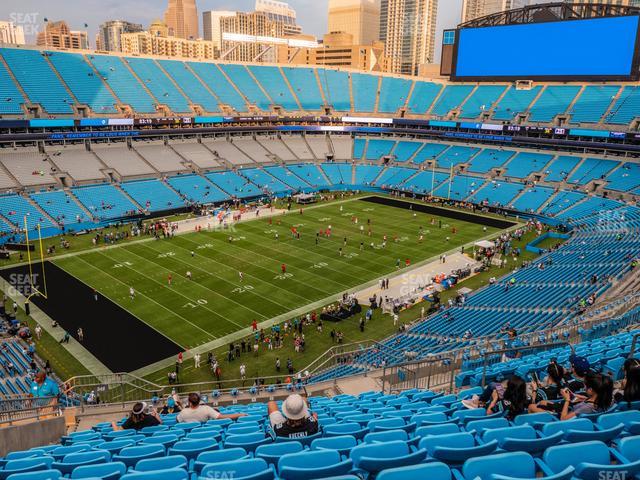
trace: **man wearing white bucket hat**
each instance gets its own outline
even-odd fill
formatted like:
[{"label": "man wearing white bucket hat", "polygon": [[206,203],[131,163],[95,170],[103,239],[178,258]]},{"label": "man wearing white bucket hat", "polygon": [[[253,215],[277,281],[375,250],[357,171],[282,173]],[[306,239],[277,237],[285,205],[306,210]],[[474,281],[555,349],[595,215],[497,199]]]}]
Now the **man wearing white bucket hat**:
[{"label": "man wearing white bucket hat", "polygon": [[310,414],[306,401],[300,394],[292,394],[285,399],[282,403],[282,410],[279,409],[276,402],[272,401],[268,403],[268,410],[270,422],[274,433],[277,437],[294,438],[303,438],[318,433],[319,429],[316,413]]}]

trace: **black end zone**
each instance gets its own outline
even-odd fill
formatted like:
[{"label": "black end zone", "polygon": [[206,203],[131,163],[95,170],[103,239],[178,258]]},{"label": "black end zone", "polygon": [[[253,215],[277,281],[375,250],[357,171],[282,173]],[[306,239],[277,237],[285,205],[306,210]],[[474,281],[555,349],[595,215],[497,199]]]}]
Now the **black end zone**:
[{"label": "black end zone", "polygon": [[[181,347],[115,303],[99,294],[96,302],[93,289],[51,262],[44,262],[45,268],[48,300],[38,296],[32,297],[31,301],[59,324],[56,340],[61,340],[65,330],[77,339],[77,329],[82,327],[84,335],[83,346],[113,372],[130,372],[177,354],[181,351]],[[29,266],[20,266],[0,271],[0,275],[21,293],[29,295]],[[41,284],[40,277],[42,270],[41,265],[33,265],[34,284]]]},{"label": "black end zone", "polygon": [[432,205],[417,203],[386,197],[373,196],[360,199],[360,200],[399,208],[408,209],[418,212],[425,213],[481,225],[501,229],[503,230],[518,225],[515,222],[489,217],[482,216],[477,214],[437,207]]}]

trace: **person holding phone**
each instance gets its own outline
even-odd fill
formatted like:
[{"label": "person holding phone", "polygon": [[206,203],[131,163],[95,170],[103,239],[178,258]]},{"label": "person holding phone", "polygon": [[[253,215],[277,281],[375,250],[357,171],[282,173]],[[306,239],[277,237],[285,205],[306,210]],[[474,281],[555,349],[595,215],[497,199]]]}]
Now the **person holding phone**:
[{"label": "person holding phone", "polygon": [[553,359],[547,367],[547,376],[545,384],[541,383],[535,372],[532,375],[534,381],[532,383],[532,396],[535,402],[529,406],[529,413],[552,412],[559,414],[561,409],[561,405],[555,402],[562,398],[561,392],[563,388],[566,388],[565,379],[565,369]]},{"label": "person holding phone", "polygon": [[572,403],[572,391],[568,388],[562,389],[561,393],[563,400],[560,416],[560,420],[569,420],[583,414],[588,414],[601,413],[606,411],[613,405],[613,381],[609,376],[601,374],[589,373],[585,379],[586,399],[577,403]]},{"label": "person holding phone", "polygon": [[133,405],[132,411],[129,417],[122,426],[123,430],[132,429],[138,431],[145,427],[160,425],[162,421],[157,412],[154,408],[150,408],[146,402],[139,402]]}]

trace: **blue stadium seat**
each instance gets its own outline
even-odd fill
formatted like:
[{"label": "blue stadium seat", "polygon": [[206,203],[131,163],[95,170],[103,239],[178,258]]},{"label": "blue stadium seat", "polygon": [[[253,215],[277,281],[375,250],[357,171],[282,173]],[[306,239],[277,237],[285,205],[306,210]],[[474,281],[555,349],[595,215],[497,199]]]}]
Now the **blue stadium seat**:
[{"label": "blue stadium seat", "polygon": [[156,471],[176,468],[188,470],[189,464],[189,460],[183,455],[172,455],[170,451],[169,456],[156,458],[144,459],[137,462],[134,469],[137,472],[143,472]]},{"label": "blue stadium seat", "polygon": [[15,460],[11,460],[7,462],[2,470],[0,470],[0,480],[5,480],[13,474],[22,473],[26,473],[46,470],[50,470],[54,460],[50,457],[37,457],[35,458],[30,458]]},{"label": "blue stadium seat", "polygon": [[75,479],[97,478],[103,480],[117,480],[126,473],[126,466],[121,462],[111,462],[105,463],[79,466],[73,469],[70,478]]},{"label": "blue stadium seat", "polygon": [[112,460],[115,461],[119,461],[123,463],[128,467],[134,467],[138,461],[145,459],[161,457],[165,455],[165,448],[161,445],[141,445],[139,446],[127,447],[121,450],[119,454],[113,455]]},{"label": "blue stadium seat", "polygon": [[398,441],[393,441],[379,444],[361,444],[352,449],[350,456],[356,470],[374,475],[385,469],[412,465],[420,463],[425,459],[427,452],[423,449],[412,452],[406,442]]},{"label": "blue stadium seat", "polygon": [[82,466],[98,464],[109,462],[111,458],[111,454],[109,452],[101,450],[93,450],[91,451],[79,452],[66,455],[62,460],[53,462],[52,468],[61,471],[65,475],[70,475],[77,467]]},{"label": "blue stadium seat", "polygon": [[205,112],[212,113],[220,112],[218,101],[188,66],[186,63],[173,60],[156,60],[160,66],[177,84],[181,86],[182,90],[193,104],[199,105],[203,108]]},{"label": "blue stadium seat", "polygon": [[194,464],[193,465],[193,469],[196,473],[200,473],[205,466],[209,464],[215,464],[250,458],[250,455],[242,448],[227,448],[220,450],[207,451],[198,455]]},{"label": "blue stadium seat", "polygon": [[[40,104],[48,114],[73,114],[73,99],[50,66],[47,60],[47,54],[36,50],[0,48],[0,53],[32,104]],[[22,97],[13,93],[16,97],[10,98]],[[9,83],[5,82],[5,89]]]},{"label": "blue stadium seat", "polygon": [[563,439],[569,442],[575,443],[596,440],[608,443],[617,438],[624,429],[624,424],[616,425],[607,429],[596,428],[593,422],[585,418],[575,418],[569,421],[556,422],[545,424],[542,428],[542,433],[546,436],[552,436],[561,433]]},{"label": "blue stadium seat", "polygon": [[250,459],[243,459],[230,461],[221,463],[209,464],[204,467],[200,474],[200,478],[219,478],[233,476],[233,480],[273,480],[275,477],[275,471],[269,467],[264,459],[252,458]]},{"label": "blue stadium seat", "polygon": [[155,101],[137,80],[129,69],[124,58],[115,56],[99,55],[89,55],[86,58],[95,68],[99,75],[111,88],[121,103],[129,105],[138,112],[143,113],[155,113]]},{"label": "blue stadium seat", "polygon": [[337,476],[349,473],[353,464],[350,459],[343,460],[338,452],[334,450],[315,450],[313,451],[284,454],[277,462],[277,468],[279,477],[285,480],[307,480],[317,478]]},{"label": "blue stadium seat", "polygon": [[385,469],[378,474],[376,478],[378,480],[421,480],[427,478],[431,480],[451,480],[451,470],[446,464],[438,462],[432,462],[432,463]]},{"label": "blue stadium seat", "polygon": [[63,478],[61,473],[57,470],[42,470],[25,473],[14,473],[6,477],[10,480],[57,480]]},{"label": "blue stadium seat", "polygon": [[616,451],[608,448],[604,443],[597,441],[585,442],[554,446],[547,449],[542,458],[544,463],[543,467],[549,475],[559,473],[569,467],[573,467],[575,471],[575,476],[583,480],[600,480],[606,472],[617,473],[628,478],[635,476],[640,470],[640,460],[633,462],[625,463],[624,458],[616,456]]},{"label": "blue stadium seat", "polygon": [[[513,452],[511,453],[504,453],[469,459],[464,464],[461,471],[464,480],[495,480],[518,479],[529,479],[542,478],[536,476],[539,472],[533,457],[527,453],[523,452]],[[558,474],[547,475],[543,477],[546,480],[569,480],[573,474],[573,468],[569,467]]]},{"label": "blue stadium seat", "polygon": [[264,432],[258,432],[254,433],[228,436],[225,440],[224,445],[225,449],[230,448],[239,447],[244,449],[248,452],[254,452],[258,446],[273,442],[271,438],[265,438]]},{"label": "blue stadium seat", "polygon": [[95,114],[114,114],[118,112],[115,107],[117,101],[99,76],[97,76],[83,55],[71,53],[50,51],[47,54],[49,60],[64,80],[66,84],[80,103],[88,105]]},{"label": "blue stadium seat", "polygon": [[507,451],[522,451],[534,455],[542,453],[549,447],[557,444],[564,439],[561,432],[551,432],[543,437],[540,437],[535,429],[529,425],[520,425],[522,426],[504,427],[485,431],[482,437],[484,442],[496,441],[501,449]]},{"label": "blue stadium seat", "polygon": [[311,450],[321,450],[325,449],[338,451],[343,456],[348,457],[352,449],[357,445],[357,441],[355,437],[351,435],[341,435],[343,436],[326,437],[315,439],[311,444]]},{"label": "blue stadium seat", "polygon": [[189,475],[187,471],[183,469],[168,469],[168,470],[144,472],[137,472],[133,471],[122,476],[120,480],[155,480],[161,478],[164,480],[189,480]]},{"label": "blue stadium seat", "polygon": [[416,81],[413,91],[409,100],[408,106],[410,111],[415,114],[424,114],[431,109],[433,103],[443,88],[443,86],[436,83],[420,81]]}]

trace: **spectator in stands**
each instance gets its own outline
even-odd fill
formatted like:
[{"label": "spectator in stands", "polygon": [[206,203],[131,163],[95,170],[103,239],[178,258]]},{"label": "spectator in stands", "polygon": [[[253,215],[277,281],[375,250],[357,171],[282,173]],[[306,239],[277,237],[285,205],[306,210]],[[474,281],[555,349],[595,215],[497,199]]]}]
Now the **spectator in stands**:
[{"label": "spectator in stands", "polygon": [[182,423],[189,422],[198,422],[203,423],[209,420],[218,419],[229,419],[234,420],[247,415],[243,413],[235,414],[223,414],[209,406],[201,404],[201,399],[199,394],[195,393],[191,393],[188,397],[188,405],[178,414],[177,421]]},{"label": "spectator in stands", "polygon": [[621,384],[621,389],[616,392],[614,396],[617,403],[626,402],[628,407],[631,402],[640,401],[640,359],[634,358],[628,358],[623,365],[624,378]]},{"label": "spectator in stands", "polygon": [[162,415],[178,413],[182,410],[180,403],[176,401],[173,397],[169,397],[166,402],[161,411]]},{"label": "spectator in stands", "polygon": [[571,374],[567,380],[567,387],[574,393],[583,391],[585,387],[585,378],[590,373],[591,367],[590,363],[587,358],[578,356],[571,356],[570,361],[572,368]]},{"label": "spectator in stands", "polygon": [[559,404],[553,402],[562,399],[561,391],[564,387],[565,369],[554,360],[547,366],[547,374],[546,385],[540,386],[537,381],[532,382],[532,388],[533,398],[536,403],[529,406],[529,413],[536,413],[548,411],[559,413]]},{"label": "spectator in stands", "polygon": [[138,431],[145,427],[156,426],[162,424],[162,421],[155,409],[149,407],[146,402],[137,402],[133,407],[129,417],[122,426],[122,429],[126,430],[131,429]]},{"label": "spectator in stands", "polygon": [[613,402],[613,382],[609,376],[601,374],[589,373],[585,379],[586,399],[577,403],[572,403],[572,400],[577,397],[571,390],[567,388],[562,390],[563,403],[560,418],[562,420],[569,420],[579,415],[586,414],[601,413],[607,411],[611,406]]},{"label": "spectator in stands", "polygon": [[310,414],[307,405],[306,399],[298,394],[291,394],[282,402],[282,410],[280,411],[275,401],[268,402],[268,412],[271,426],[276,437],[294,438],[302,438],[316,434],[319,430],[317,418],[317,413]]},{"label": "spectator in stands", "polygon": [[523,342],[517,338],[517,331],[514,329],[510,329],[508,332],[508,338],[505,342],[504,349],[508,350],[503,353],[502,361],[506,362],[520,357],[521,353],[517,349],[520,347],[525,346]]},{"label": "spectator in stands", "polygon": [[487,407],[487,415],[500,412],[505,412],[505,418],[511,421],[521,414],[527,413],[528,407],[531,403],[531,399],[527,394],[527,384],[521,377],[513,375],[508,381],[504,393],[500,394],[500,390],[496,389],[492,391],[491,401]]},{"label": "spectator in stands", "polygon": [[30,388],[30,396],[38,398],[43,397],[57,397],[60,393],[58,385],[54,380],[48,377],[44,370],[39,370],[36,374]]}]

